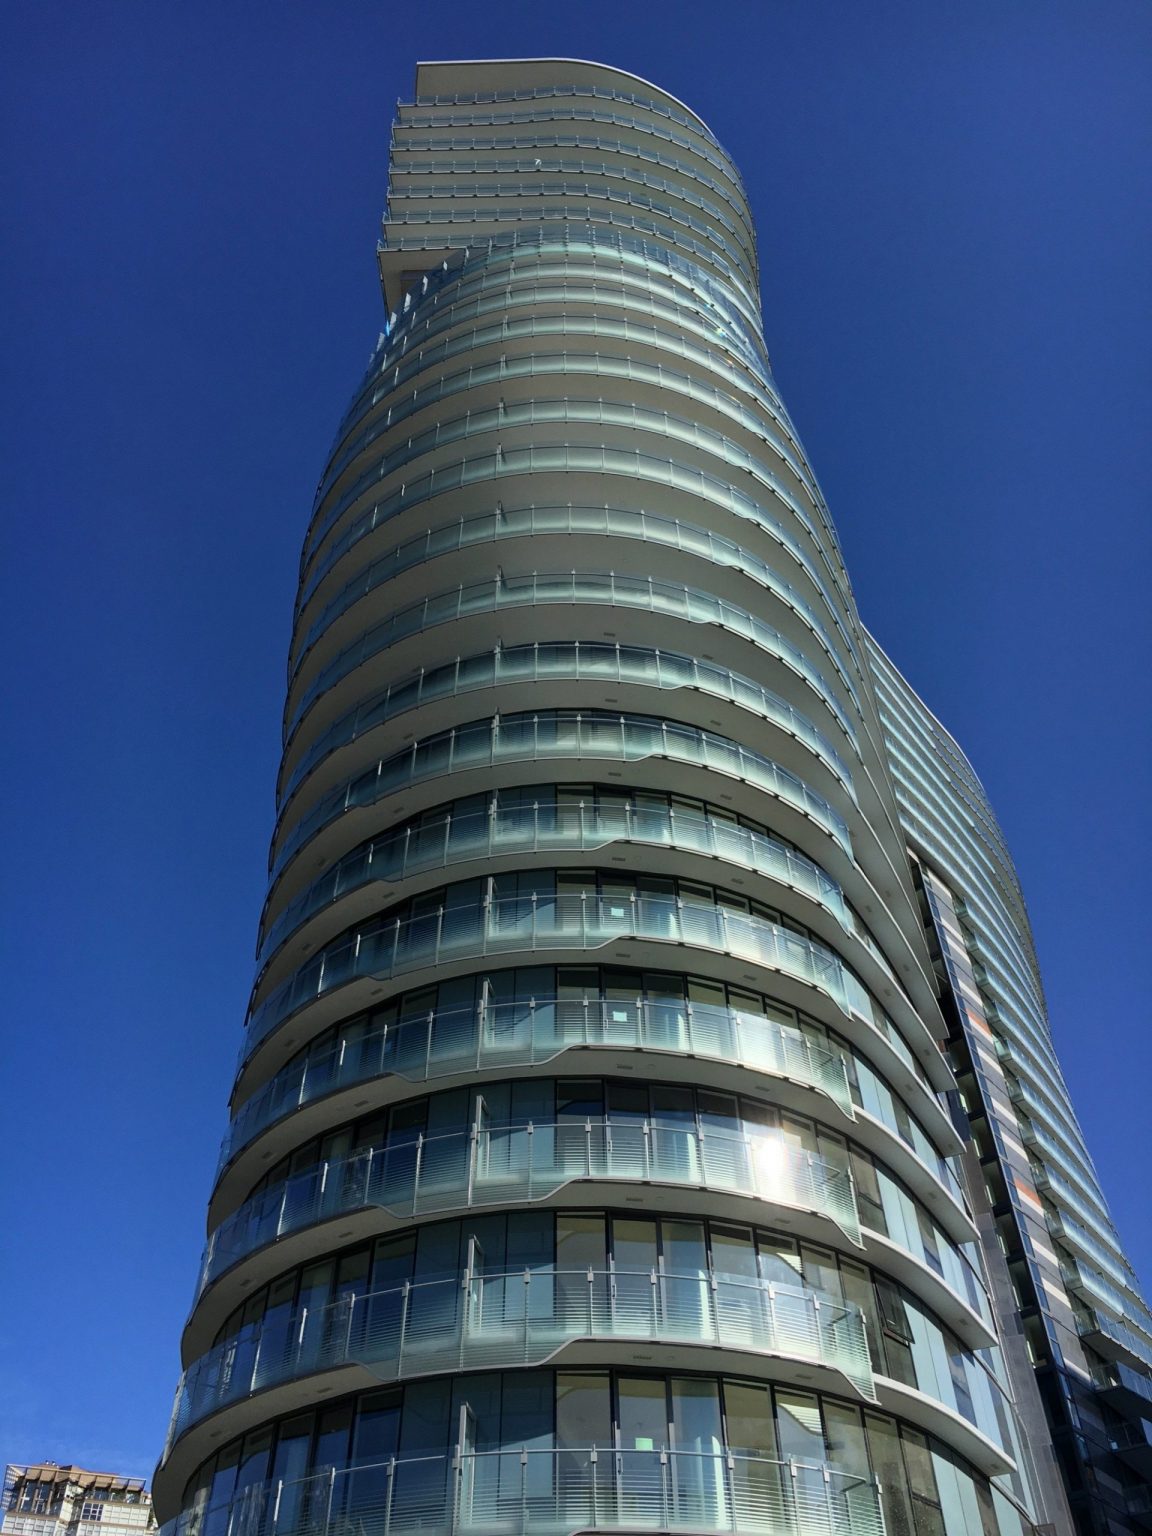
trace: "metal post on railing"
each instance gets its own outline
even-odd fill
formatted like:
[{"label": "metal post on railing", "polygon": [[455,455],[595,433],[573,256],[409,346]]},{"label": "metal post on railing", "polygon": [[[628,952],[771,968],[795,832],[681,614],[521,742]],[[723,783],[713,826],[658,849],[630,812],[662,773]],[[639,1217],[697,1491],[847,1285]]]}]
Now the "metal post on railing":
[{"label": "metal post on railing", "polygon": [[796,1531],[798,1536],[801,1531],[800,1513],[802,1506],[798,1488],[798,1465],[795,1457],[791,1457],[786,1464],[789,1479],[787,1484],[782,1487],[781,1491],[785,1504],[789,1506],[786,1510],[788,1524]]},{"label": "metal post on railing", "polygon": [[767,1342],[769,1348],[774,1347],[779,1336],[778,1317],[776,1303],[776,1285],[772,1282],[768,1282],[763,1288],[762,1293],[766,1303],[766,1319],[769,1337]]},{"label": "metal post on railing", "polygon": [[309,1309],[306,1305],[301,1308],[299,1325],[297,1330],[295,1343],[296,1363],[297,1367],[304,1359],[304,1344],[309,1314]]},{"label": "metal post on railing", "polygon": [[343,1360],[352,1361],[352,1337],[356,1314],[356,1296],[352,1294],[343,1300],[347,1311]]},{"label": "metal post on railing", "polygon": [[275,1532],[278,1523],[281,1499],[284,1485],[284,1479],[277,1479],[275,1486],[275,1491],[272,1508],[270,1526],[270,1532]]},{"label": "metal post on railing", "polygon": [[735,1461],[731,1451],[726,1450],[724,1454],[724,1479],[727,1513],[729,1526],[732,1531],[738,1531],[741,1527],[740,1514],[738,1510],[736,1494]]},{"label": "metal post on railing", "polygon": [[488,1018],[490,979],[485,975],[482,985],[480,998],[477,1005],[475,1023],[475,1040],[476,1044],[475,1057],[476,1068],[479,1070],[482,1059],[485,1038],[488,1030]]},{"label": "metal post on railing", "polygon": [[709,1323],[713,1338],[718,1343],[723,1343],[722,1332],[722,1310],[719,1298],[719,1285],[715,1271],[710,1269],[707,1276],[708,1287],[707,1292],[708,1301],[707,1303],[710,1314]]},{"label": "metal post on railing", "polygon": [[394,1487],[395,1481],[395,1456],[389,1459],[387,1475],[387,1480],[384,1505],[384,1515],[382,1536],[387,1536],[391,1528],[391,1523]]},{"label": "metal post on railing", "polygon": [[826,1518],[826,1529],[831,1533],[835,1528],[835,1512],[833,1502],[833,1493],[829,1468],[824,1464],[822,1471],[825,1498]]},{"label": "metal post on railing", "polygon": [[[356,1154],[354,1164],[359,1172],[361,1180],[358,1203],[363,1206],[370,1203],[373,1184],[374,1166],[378,1148],[369,1148],[364,1154]],[[347,1179],[345,1175],[345,1188],[342,1194],[343,1202],[346,1207],[351,1203],[347,1197]]]},{"label": "metal post on railing", "polygon": [[531,1287],[532,1276],[530,1271],[526,1266],[523,1276],[524,1287],[523,1300],[523,1360],[528,1361],[530,1347]]},{"label": "metal post on railing", "polygon": [[422,1171],[423,1151],[425,1137],[423,1132],[419,1132],[417,1136],[413,1175],[411,1206],[414,1215],[418,1208],[420,1179]]},{"label": "metal post on railing", "polygon": [[400,1380],[403,1376],[403,1357],[407,1333],[407,1329],[410,1306],[411,1281],[406,1278],[401,1289],[401,1305],[397,1347],[396,1352],[396,1379]]},{"label": "metal post on railing", "polygon": [[326,1506],[326,1515],[323,1523],[325,1528],[330,1530],[332,1526],[333,1514],[333,1507],[335,1499],[335,1482],[338,1469],[333,1465],[329,1470],[328,1479],[328,1486]]}]

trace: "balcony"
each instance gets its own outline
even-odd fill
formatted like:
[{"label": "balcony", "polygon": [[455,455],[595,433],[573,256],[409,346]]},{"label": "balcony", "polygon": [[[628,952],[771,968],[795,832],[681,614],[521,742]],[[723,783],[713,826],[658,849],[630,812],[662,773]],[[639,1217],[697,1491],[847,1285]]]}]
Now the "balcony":
[{"label": "balcony", "polygon": [[[376,921],[370,928],[346,935],[322,950],[260,1003],[250,1016],[241,1062],[248,1060],[257,1045],[297,1011],[368,977],[376,983],[429,968],[439,970],[455,961],[472,961],[502,954],[596,951],[620,939],[644,940],[733,956],[795,978],[830,997],[847,1016],[854,1013],[872,1024],[872,998],[857,978],[832,951],[771,921],[716,904],[657,897],[609,897],[590,892],[553,896],[498,898],[486,903],[448,905],[426,916]],[[353,1011],[358,1003],[336,1003],[340,1015]]]},{"label": "balcony", "polygon": [[[749,522],[774,541],[810,579],[834,625],[847,603],[834,597],[810,553],[788,528],[766,511],[760,499],[747,495],[723,478],[710,475],[690,463],[608,446],[580,446],[554,443],[512,448],[507,452],[474,455],[415,477],[360,512],[313,556],[298,599],[298,615],[307,609],[343,558],[363,541],[413,507],[437,498],[446,498],[442,510],[466,515],[476,509],[475,485],[507,483],[524,476],[535,477],[540,492],[532,499],[551,504],[568,500],[585,501],[578,488],[585,486],[590,494],[598,487],[604,500],[616,476],[643,483],[645,499],[657,513],[674,516],[692,502],[701,514],[700,501],[733,518],[733,526]],[[789,497],[790,522],[807,521],[798,504]],[[476,333],[460,338],[461,350],[477,345],[480,339]],[[507,337],[506,320],[494,331],[492,339]],[[581,325],[574,319],[564,329],[576,333]],[[813,543],[819,543],[811,524],[806,525]],[[568,494],[569,478],[576,495]]]},{"label": "balcony", "polygon": [[[690,585],[639,574],[587,572],[507,574],[434,593],[404,607],[391,606],[385,617],[368,624],[298,691],[286,721],[286,764],[302,726],[313,732],[353,702],[364,681],[381,670],[379,658],[399,647],[396,656],[387,656],[391,672],[408,670],[412,646],[402,648],[405,641],[419,644],[425,666],[433,649],[459,654],[458,624],[476,620],[480,634],[500,633],[506,646],[531,640],[540,633],[541,619],[535,610],[559,605],[615,610],[608,620],[634,636],[643,633],[643,621],[629,614],[709,628],[708,646],[727,637],[753,646],[778,673],[790,672],[804,685],[806,705],[816,700],[835,720],[855,752],[859,752],[857,734],[830,681],[805,652],[777,628],[738,604]],[[665,640],[678,632],[661,622],[655,632]],[[589,637],[597,636],[603,615],[594,618]],[[745,654],[743,645],[728,646],[734,658]],[[842,777],[849,779],[849,769],[840,761]],[[377,665],[364,674],[360,670],[375,661]],[[452,625],[450,638],[439,632]],[[836,750],[823,738],[828,754]],[[574,637],[571,618],[566,633]]]},{"label": "balcony", "polygon": [[[548,398],[481,400],[460,417],[444,419],[406,439],[397,439],[386,452],[379,448],[368,465],[319,511],[308,536],[307,558],[310,563],[328,536],[367,495],[391,496],[396,482],[410,483],[417,478],[409,467],[420,460],[423,474],[474,458],[479,438],[499,432],[503,458],[512,450],[530,448],[544,427],[591,427],[609,439],[632,444],[635,433],[645,434],[641,444],[688,455],[684,467],[743,472],[765,487],[818,547],[823,529],[817,530],[804,505],[762,456],[761,445],[768,441],[764,423],[749,415],[745,427],[756,448],[751,451],[734,438],[705,426],[699,419],[672,414],[665,407],[679,403],[672,388],[662,389],[659,405],[607,399]],[[529,295],[535,305],[541,301],[536,284],[523,297],[502,293],[468,308],[473,314],[523,304]],[[558,286],[554,297],[570,307],[581,302],[582,292]],[[657,314],[650,303],[637,295],[628,313]],[[665,317],[692,326],[694,318],[690,312],[665,311]],[[503,385],[509,376],[505,368],[498,377]]]},{"label": "balcony", "polygon": [[1144,1480],[1152,1480],[1152,1443],[1148,1439],[1142,1424],[1125,1424],[1111,1431],[1111,1449],[1135,1472]]},{"label": "balcony", "polygon": [[[510,1273],[454,1275],[349,1298],[250,1328],[204,1355],[186,1372],[178,1392],[164,1457],[187,1431],[208,1416],[282,1383],[349,1365],[363,1366],[372,1378],[392,1382],[423,1374],[542,1365],[576,1342],[595,1342],[594,1359],[599,1365],[611,1361],[613,1346],[637,1342],[666,1347],[672,1367],[717,1367],[714,1353],[705,1362],[691,1357],[702,1348],[783,1357],[839,1373],[866,1399],[876,1401],[863,1318],[860,1310],[802,1288],[711,1274],[542,1269]],[[242,1426],[229,1424],[216,1433],[237,1433]],[[265,1418],[274,1410],[265,1404],[258,1412]]]},{"label": "balcony", "polygon": [[1089,1318],[1079,1322],[1078,1331],[1095,1351],[1109,1361],[1122,1362],[1130,1366],[1134,1364],[1146,1370],[1152,1369],[1152,1344],[1133,1330],[1102,1311],[1094,1310]]},{"label": "balcony", "polygon": [[816,794],[804,780],[780,764],[730,739],[685,723],[598,709],[585,711],[548,709],[527,715],[506,712],[503,725],[488,716],[427,738],[373,763],[366,772],[337,784],[298,820],[281,817],[270,872],[275,886],[299,852],[344,818],[414,785],[475,769],[488,773],[512,763],[571,762],[582,757],[640,769],[654,759],[665,760],[679,778],[684,768],[701,769],[770,796],[775,801],[774,820],[783,812],[794,828],[812,824],[827,835],[834,857],[853,854],[846,822],[825,798]]},{"label": "balcony", "polygon": [[340,1091],[391,1073],[413,1083],[549,1063],[568,1050],[641,1050],[718,1061],[793,1080],[827,1095],[848,1119],[855,1116],[845,1065],[839,1053],[772,1019],[726,1007],[699,1003],[669,1004],[639,1000],[567,1000],[540,998],[528,1003],[438,1010],[381,1027],[355,1041],[294,1063],[264,1084],[238,1111],[221,1149],[220,1170],[267,1128],[285,1116]]},{"label": "balcony", "polygon": [[587,639],[530,644],[527,639],[443,661],[386,688],[359,703],[296,753],[286,748],[278,791],[278,806],[286,809],[306,783],[322,793],[338,777],[332,759],[347,755],[347,748],[405,716],[430,710],[445,716],[458,700],[477,691],[517,689],[526,701],[542,702],[536,684],[567,694],[580,684],[621,687],[650,703],[652,695],[686,688],[697,692],[710,710],[732,711],[747,732],[746,715],[756,719],[755,732],[769,731],[775,750],[807,773],[814,770],[854,800],[851,770],[826,735],[792,704],[753,679],[696,656],[650,646]]},{"label": "balcony", "polygon": [[307,921],[351,893],[372,884],[396,885],[424,872],[448,870],[458,863],[560,852],[593,852],[619,842],[695,853],[733,865],[801,893],[833,915],[843,934],[855,934],[839,885],[817,864],[772,836],[750,830],[718,817],[653,806],[558,806],[548,803],[457,814],[446,812],[436,821],[401,827],[349,852],[280,912],[269,927],[257,961],[267,963],[283,943]]},{"label": "balcony", "polygon": [[197,1294],[242,1259],[294,1232],[365,1209],[383,1209],[397,1219],[548,1199],[573,1182],[669,1186],[729,1194],[809,1211],[835,1224],[855,1246],[862,1243],[852,1175],[822,1158],[787,1145],[780,1137],[682,1128],[654,1123],[572,1118],[561,1123],[490,1128],[479,1122],[472,1130],[416,1138],[321,1163],[252,1197],[214,1231],[206,1249]]},{"label": "balcony", "polygon": [[666,1531],[721,1536],[885,1536],[878,1485],[823,1463],[785,1462],[735,1452],[619,1449],[606,1445],[566,1449],[458,1450],[456,1454],[390,1460],[354,1469],[330,1469],[301,1481],[255,1484],[232,1502],[210,1509],[194,1508],[163,1525],[160,1536],[196,1536],[210,1528],[214,1536],[458,1536],[572,1536],[581,1531]]},{"label": "balcony", "polygon": [[1152,1419],[1152,1377],[1121,1362],[1115,1362],[1093,1372],[1093,1382],[1107,1403],[1117,1411],[1130,1417]]}]

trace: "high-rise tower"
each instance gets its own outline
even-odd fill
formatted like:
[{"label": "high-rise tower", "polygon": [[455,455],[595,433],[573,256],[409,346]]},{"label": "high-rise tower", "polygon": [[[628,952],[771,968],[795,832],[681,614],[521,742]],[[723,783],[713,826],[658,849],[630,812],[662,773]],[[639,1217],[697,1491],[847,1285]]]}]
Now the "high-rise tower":
[{"label": "high-rise tower", "polygon": [[1011,1285],[984,1181],[965,1191],[957,1024],[930,912],[932,868],[910,851],[874,670],[827,510],[770,373],[761,327],[755,237],[738,172],[700,118],[655,86],[599,64],[546,60],[424,65],[395,122],[381,268],[391,321],[338,432],[305,541],[291,650],[278,807],[255,983],[169,1441],[153,1486],[158,1510],[180,1536],[512,1536],[594,1530],[864,1536],[1016,1536],[1034,1520],[1069,1530],[1034,1376],[1015,1333],[1002,1350],[993,1301]]}]

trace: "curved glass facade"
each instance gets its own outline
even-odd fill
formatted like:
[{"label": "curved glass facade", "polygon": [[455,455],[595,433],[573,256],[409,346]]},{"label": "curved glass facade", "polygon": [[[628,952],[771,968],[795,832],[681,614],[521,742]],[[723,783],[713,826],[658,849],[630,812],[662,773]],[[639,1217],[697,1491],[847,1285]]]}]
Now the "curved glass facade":
[{"label": "curved glass facade", "polygon": [[[1121,1245],[1080,1131],[1050,1035],[1038,965],[1016,870],[982,786],[963,753],[873,641],[872,662],[888,754],[951,1007],[952,1051],[989,1203],[995,1213],[1002,1270],[991,1274],[1003,1306],[1021,1314],[1027,1348],[1008,1357],[1021,1401],[1029,1405],[1028,1439],[1035,1445],[1039,1476],[1062,1465],[1073,1518],[1084,1531],[1116,1532],[1139,1528],[1146,1522],[1152,1453],[1143,1425],[1152,1419],[1152,1315]],[[1028,1402],[1033,1372],[1041,1374],[1042,1394]]]},{"label": "curved glass facade", "polygon": [[415,100],[397,109],[380,266],[389,324],[339,426],[303,540],[276,814],[251,1000],[155,1503],[172,1536],[572,1536],[587,1530],[778,1536],[1025,1536],[1038,1518],[1070,1536],[1033,1440],[1035,1387],[1006,1316],[998,1191],[977,1180],[961,1103],[976,1108],[940,938],[967,943],[974,997],[985,980],[1015,1022],[1003,1089],[1026,1145],[1094,1389],[1132,1395],[1149,1320],[1109,1228],[1052,1053],[1015,875],[975,780],[929,762],[916,708],[861,626],[829,512],[770,371],[759,310],[756,242],[738,171],[704,123],[656,87],[603,65],[533,60],[420,66]]}]

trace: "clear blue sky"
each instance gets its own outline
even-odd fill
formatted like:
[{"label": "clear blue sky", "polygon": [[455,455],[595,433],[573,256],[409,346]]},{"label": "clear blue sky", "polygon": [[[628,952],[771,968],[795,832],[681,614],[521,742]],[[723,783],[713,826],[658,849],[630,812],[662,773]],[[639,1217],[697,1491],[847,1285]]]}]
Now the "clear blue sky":
[{"label": "clear blue sky", "polygon": [[383,321],[373,262],[392,111],[419,57],[554,54],[599,58],[650,77],[702,112],[745,170],[759,227],[768,340],[780,382],[839,523],[863,616],[975,760],[1003,820],[1032,908],[1058,1044],[1116,1218],[1145,1277],[1152,1282],[1148,1189],[1149,521],[1152,324],[1152,9],[1134,0],[966,0],[966,4],[843,0],[611,0],[607,3],[265,4],[19,0],[5,7],[2,73],[2,313],[6,667],[4,1176],[0,1276],[0,1459],[66,1458],[149,1474],[164,1433],[246,997],[263,884],[296,557],[332,432]]}]

